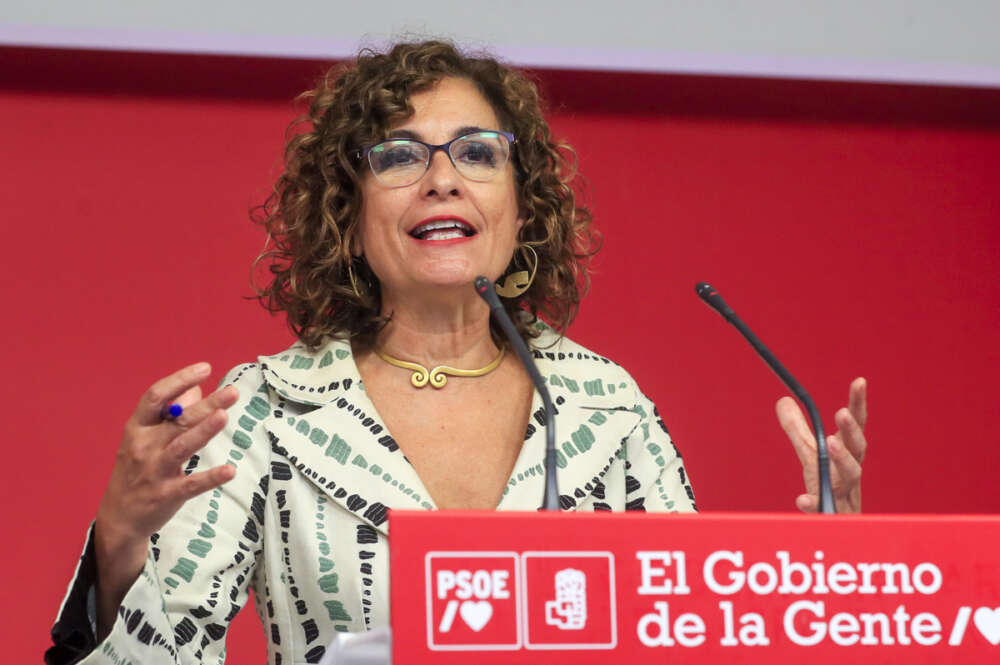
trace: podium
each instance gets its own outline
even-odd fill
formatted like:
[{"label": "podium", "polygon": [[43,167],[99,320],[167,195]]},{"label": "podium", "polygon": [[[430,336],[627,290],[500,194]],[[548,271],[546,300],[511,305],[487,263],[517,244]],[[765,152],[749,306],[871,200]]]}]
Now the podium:
[{"label": "podium", "polygon": [[699,515],[393,511],[390,515],[392,662],[396,665],[437,664],[598,663],[694,662],[701,663],[847,663],[851,662],[974,663],[1000,662],[1000,516],[822,516],[724,513]]}]

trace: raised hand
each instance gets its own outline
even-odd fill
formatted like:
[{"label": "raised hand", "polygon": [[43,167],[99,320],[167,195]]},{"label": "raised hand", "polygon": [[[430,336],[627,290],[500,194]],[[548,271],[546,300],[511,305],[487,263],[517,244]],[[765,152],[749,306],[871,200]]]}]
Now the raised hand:
[{"label": "raised hand", "polygon": [[[143,568],[147,553],[149,537],[163,526],[188,499],[223,484],[234,477],[235,469],[227,464],[185,476],[183,469],[185,462],[224,427],[227,421],[226,409],[236,402],[239,394],[234,386],[225,387],[203,399],[199,384],[209,377],[211,369],[207,363],[197,363],[155,382],[144,394],[126,424],[109,482],[100,503],[95,524],[94,540],[98,571],[98,619],[100,638],[109,630],[122,599]],[[163,420],[161,414],[164,407],[175,401],[185,410],[177,420]]]},{"label": "raised hand", "polygon": [[[866,380],[858,377],[850,385],[848,406],[837,411],[834,418],[838,429],[836,434],[827,436],[827,443],[836,513],[859,513],[861,509],[861,468],[867,445],[863,430],[867,420]],[[818,511],[819,501],[818,492],[819,488],[815,436],[799,406],[791,397],[783,397],[776,403],[776,411],[779,422],[792,444],[802,465],[806,491],[795,499],[797,507],[804,512],[811,513]]]}]

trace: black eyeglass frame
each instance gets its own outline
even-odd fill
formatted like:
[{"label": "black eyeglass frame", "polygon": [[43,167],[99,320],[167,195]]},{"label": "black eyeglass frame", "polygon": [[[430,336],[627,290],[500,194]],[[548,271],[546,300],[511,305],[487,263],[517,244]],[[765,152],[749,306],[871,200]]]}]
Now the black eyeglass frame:
[{"label": "black eyeglass frame", "polygon": [[[508,148],[507,161],[510,157],[509,147],[517,143],[517,139],[512,133],[499,130],[482,130],[458,136],[443,144],[432,144],[410,137],[391,137],[363,149],[355,151],[358,158],[366,161],[373,176],[388,187],[403,187],[417,182],[425,175],[436,152],[440,150],[445,152],[456,171],[465,178],[478,182],[488,182],[493,176],[486,180],[477,180],[466,175],[455,163],[455,159],[450,152],[451,145],[456,142],[474,136],[482,134],[495,134],[503,136],[508,142]],[[423,173],[412,182],[398,185],[391,185],[381,179],[370,159],[370,155],[374,149],[384,144],[397,141],[405,141],[423,145],[429,150]]]}]

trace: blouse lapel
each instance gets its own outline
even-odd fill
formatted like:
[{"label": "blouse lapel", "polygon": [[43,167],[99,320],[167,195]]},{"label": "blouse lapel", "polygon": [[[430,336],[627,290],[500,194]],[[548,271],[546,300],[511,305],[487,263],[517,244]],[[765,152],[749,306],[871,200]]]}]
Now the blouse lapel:
[{"label": "blouse lapel", "polygon": [[[609,366],[617,370],[617,366],[602,357],[591,354],[563,338],[557,344],[534,351],[534,358],[550,392],[557,416],[556,424],[557,474],[561,505],[564,510],[573,509],[598,488],[615,458],[623,454],[624,442],[641,423],[641,415],[634,411],[635,396],[621,379],[622,373],[609,371]],[[541,504],[544,488],[545,419],[541,396],[535,391],[527,436],[498,508],[502,510],[537,510]],[[538,341],[551,341],[551,330]]]},{"label": "blouse lapel", "polygon": [[335,340],[314,352],[297,346],[279,355],[260,358],[265,380],[282,398],[307,406],[284,410],[263,423],[276,454],[284,458],[334,502],[383,533],[387,533],[387,509],[433,509],[433,502],[417,475],[381,421],[373,405],[366,395],[347,341]]}]

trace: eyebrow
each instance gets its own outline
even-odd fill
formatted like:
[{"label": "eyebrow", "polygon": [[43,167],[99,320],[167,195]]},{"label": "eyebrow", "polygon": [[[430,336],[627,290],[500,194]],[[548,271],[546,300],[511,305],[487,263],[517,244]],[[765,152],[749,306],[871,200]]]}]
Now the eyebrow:
[{"label": "eyebrow", "polygon": [[[402,129],[389,131],[388,139],[397,138],[408,138],[422,141],[423,139],[420,133],[412,130]],[[494,130],[489,130],[476,126],[463,126],[452,133],[452,138],[457,138],[469,134],[488,131],[496,131]]]}]

